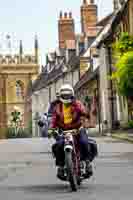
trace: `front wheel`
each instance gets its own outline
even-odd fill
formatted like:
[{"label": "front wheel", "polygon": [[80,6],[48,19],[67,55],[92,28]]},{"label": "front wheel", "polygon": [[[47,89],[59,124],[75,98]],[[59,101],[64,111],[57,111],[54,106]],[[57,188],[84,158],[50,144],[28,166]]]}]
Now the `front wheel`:
[{"label": "front wheel", "polygon": [[72,158],[72,152],[70,151],[65,151],[65,162],[67,170],[68,180],[69,180],[72,191],[77,191],[77,180],[76,175],[74,171],[73,163]]}]

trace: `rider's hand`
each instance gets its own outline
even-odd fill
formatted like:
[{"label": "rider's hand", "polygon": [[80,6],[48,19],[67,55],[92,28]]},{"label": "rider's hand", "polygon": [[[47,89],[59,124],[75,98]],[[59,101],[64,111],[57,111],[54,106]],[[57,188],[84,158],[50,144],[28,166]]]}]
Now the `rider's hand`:
[{"label": "rider's hand", "polygon": [[49,129],[48,130],[48,138],[51,138],[53,134],[53,130]]}]

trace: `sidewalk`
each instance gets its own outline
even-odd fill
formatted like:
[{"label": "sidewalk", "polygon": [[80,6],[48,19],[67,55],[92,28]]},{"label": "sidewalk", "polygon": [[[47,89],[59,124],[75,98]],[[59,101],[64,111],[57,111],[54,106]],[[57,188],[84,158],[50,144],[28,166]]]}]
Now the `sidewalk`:
[{"label": "sidewalk", "polygon": [[132,133],[124,132],[117,132],[119,133],[114,133],[111,135],[113,139],[114,138],[119,139],[127,141],[131,143],[133,143],[133,131]]}]

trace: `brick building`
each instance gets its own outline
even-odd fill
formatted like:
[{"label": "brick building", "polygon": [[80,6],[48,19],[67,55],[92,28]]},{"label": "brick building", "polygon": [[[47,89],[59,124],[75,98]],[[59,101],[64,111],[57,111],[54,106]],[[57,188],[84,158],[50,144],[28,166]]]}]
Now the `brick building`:
[{"label": "brick building", "polygon": [[83,3],[81,7],[81,23],[82,33],[86,36],[95,37],[96,35],[96,29],[97,19],[98,21],[97,16],[97,6],[94,1],[95,0],[88,0],[90,1],[84,0],[83,1]]},{"label": "brick building", "polygon": [[61,49],[65,49],[67,44],[66,45],[66,41],[72,41],[74,40],[75,42],[75,27],[74,20],[72,16],[72,15],[71,11],[70,13],[66,13],[65,11],[64,16],[62,12],[60,12],[60,16],[58,22],[58,26],[59,42],[59,48]]}]

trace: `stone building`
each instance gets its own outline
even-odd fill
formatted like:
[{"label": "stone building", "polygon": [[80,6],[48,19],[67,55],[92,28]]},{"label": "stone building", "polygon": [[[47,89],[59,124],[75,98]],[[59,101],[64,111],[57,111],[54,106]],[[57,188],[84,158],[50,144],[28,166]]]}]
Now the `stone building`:
[{"label": "stone building", "polygon": [[99,56],[101,69],[101,76],[103,77],[101,80],[101,92],[102,90],[101,98],[103,103],[102,104],[103,119],[107,120],[109,125],[111,129],[117,128],[117,125],[120,123],[121,126],[125,125],[128,121],[129,117],[128,106],[127,102],[123,97],[119,95],[117,91],[115,82],[108,79],[108,74],[112,75],[113,67],[115,66],[116,60],[114,60],[112,46],[113,43],[118,40],[119,37],[122,32],[127,32],[132,35],[133,35],[133,1],[131,0],[126,0],[124,1],[114,1],[115,5],[114,15],[109,25],[104,30],[96,44],[97,47],[99,52]]},{"label": "stone building", "polygon": [[56,93],[59,89],[63,83],[70,83],[74,87],[77,82],[78,82],[81,75],[80,64],[80,59],[83,53],[93,41],[96,36],[97,32],[96,24],[97,22],[97,7],[93,1],[87,1],[83,0],[81,7],[81,27],[82,31],[81,34],[75,34],[75,24],[74,19],[71,13],[65,13],[61,12],[58,21],[58,30],[59,44],[57,49],[53,53],[49,53],[46,57],[46,65],[42,73],[38,77],[38,78],[33,85],[32,90],[32,107],[33,131],[34,136],[39,136],[38,128],[37,127],[36,120],[41,113],[47,111],[49,103],[55,99]]},{"label": "stone building", "polygon": [[[21,125],[26,128],[31,117],[31,115],[30,102],[27,102],[26,97],[26,95],[28,87],[32,80],[36,78],[38,74],[39,70],[38,55],[38,44],[37,37],[35,40],[34,53],[29,55],[25,54],[24,54],[23,50],[22,41],[20,41],[20,44],[19,53],[15,55],[0,55],[0,128],[1,130],[6,127],[10,126],[11,114],[11,113],[14,109],[14,107],[17,107],[21,113],[22,121]],[[1,134],[2,134],[2,130],[0,133]]]}]

